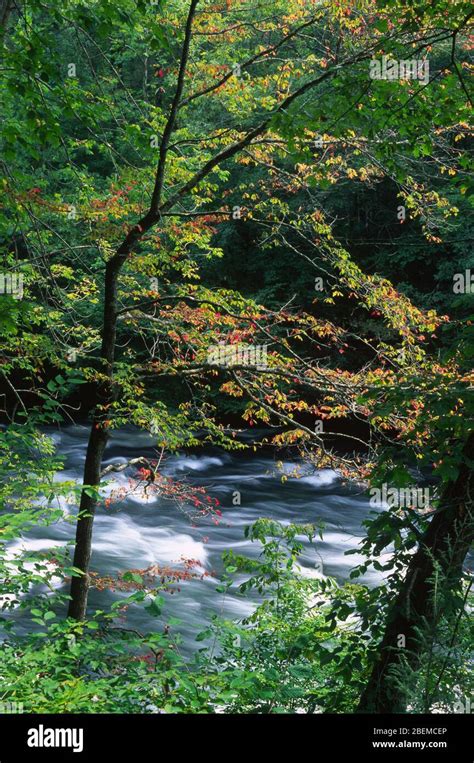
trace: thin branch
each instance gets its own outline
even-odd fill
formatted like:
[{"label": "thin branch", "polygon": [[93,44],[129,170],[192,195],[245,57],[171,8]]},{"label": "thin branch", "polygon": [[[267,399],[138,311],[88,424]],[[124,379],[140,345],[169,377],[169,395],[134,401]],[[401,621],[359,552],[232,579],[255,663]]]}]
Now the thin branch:
[{"label": "thin branch", "polygon": [[191,0],[190,6],[186,23],[184,40],[182,47],[180,63],[176,87],[174,96],[167,122],[165,126],[160,145],[159,154],[159,159],[154,188],[150,206],[150,212],[156,216],[159,204],[163,187],[165,166],[170,138],[175,126],[176,118],[182,94],[186,69],[188,61],[193,21],[197,4],[199,0]]}]

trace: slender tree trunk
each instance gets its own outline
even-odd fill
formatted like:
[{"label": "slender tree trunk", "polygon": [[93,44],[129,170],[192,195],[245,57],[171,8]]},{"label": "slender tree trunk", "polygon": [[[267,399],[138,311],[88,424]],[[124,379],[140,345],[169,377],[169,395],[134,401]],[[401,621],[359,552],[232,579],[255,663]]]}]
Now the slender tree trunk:
[{"label": "slender tree trunk", "polygon": [[[89,437],[84,470],[83,486],[98,488],[100,484],[101,468],[104,451],[108,440],[107,421],[108,410],[116,396],[113,383],[113,364],[115,351],[117,316],[117,284],[120,264],[108,261],[105,273],[104,299],[103,336],[101,355],[103,365],[98,372],[104,376],[97,386],[94,415]],[[75,549],[73,565],[82,571],[82,575],[71,579],[71,597],[67,616],[77,619],[84,619],[86,614],[89,580],[88,572],[91,554],[94,517],[97,504],[97,496],[92,492],[86,492],[83,488],[79,510],[79,516],[76,529]]]},{"label": "slender tree trunk", "polygon": [[[77,577],[71,577],[70,602],[67,616],[80,620],[85,618],[86,612],[89,583],[89,577],[88,573],[91,554],[93,524],[97,501],[93,494],[88,494],[83,490],[81,496],[79,515],[76,528],[75,551],[73,565],[84,573]],[[100,480],[101,463],[107,440],[107,434],[105,430],[97,428],[94,424],[91,430],[88,445],[84,473],[84,484],[98,487]]]},{"label": "slender tree trunk", "polygon": [[[358,712],[367,713],[402,713],[406,711],[407,699],[394,682],[392,672],[401,662],[402,657],[415,670],[419,662],[423,648],[416,630],[426,623],[432,623],[436,615],[433,606],[434,594],[432,580],[436,569],[445,577],[445,583],[452,589],[459,585],[464,560],[474,538],[474,434],[470,434],[464,450],[464,459],[457,479],[448,485],[442,497],[439,509],[432,519],[416,553],[412,557],[401,589],[388,615],[385,631],[371,675],[361,697]],[[405,636],[405,647],[398,647],[399,635]]]}]

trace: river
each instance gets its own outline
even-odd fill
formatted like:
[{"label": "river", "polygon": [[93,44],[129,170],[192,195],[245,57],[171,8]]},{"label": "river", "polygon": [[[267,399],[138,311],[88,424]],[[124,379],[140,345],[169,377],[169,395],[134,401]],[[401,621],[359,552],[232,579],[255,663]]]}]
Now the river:
[{"label": "river", "polygon": [[[241,618],[251,611],[253,603],[233,590],[224,597],[215,590],[223,568],[221,556],[228,549],[255,557],[261,546],[245,539],[244,528],[260,517],[269,517],[284,523],[324,523],[323,540],[317,538],[312,545],[306,542],[300,561],[303,571],[312,574],[317,570],[340,581],[347,579],[351,568],[362,560],[358,555],[345,556],[345,552],[356,547],[364,533],[362,523],[372,509],[361,487],[344,485],[333,470],[303,467],[300,477],[282,481],[280,471],[270,452],[229,452],[216,448],[204,448],[200,451],[167,457],[163,472],[175,479],[185,479],[193,486],[204,486],[209,494],[219,500],[222,516],[217,524],[210,518],[204,518],[196,524],[172,502],[156,496],[131,495],[107,508],[101,504],[95,520],[91,568],[99,574],[116,574],[132,568],[146,568],[153,564],[177,566],[182,557],[196,559],[207,576],[184,583],[179,593],[166,596],[165,617],[179,618],[184,653],[196,648],[195,635],[207,624],[212,613],[220,613],[230,618]],[[58,479],[81,479],[89,428],[72,424],[59,430],[48,430],[65,462],[65,469]],[[139,456],[156,457],[152,437],[146,432],[127,427],[114,432],[106,451],[105,464],[122,463]],[[18,546],[38,550],[66,544],[74,536],[74,523],[62,521],[50,526],[34,528]],[[147,632],[163,621],[151,619],[142,606],[132,605],[125,616],[127,625]],[[91,590],[89,601],[91,609],[103,609],[123,592]],[[109,475],[110,489],[128,485],[129,472]],[[288,474],[299,464],[287,460],[282,466]],[[240,492],[241,505],[233,505],[234,490]],[[370,584],[379,577],[370,572],[363,579]]]}]

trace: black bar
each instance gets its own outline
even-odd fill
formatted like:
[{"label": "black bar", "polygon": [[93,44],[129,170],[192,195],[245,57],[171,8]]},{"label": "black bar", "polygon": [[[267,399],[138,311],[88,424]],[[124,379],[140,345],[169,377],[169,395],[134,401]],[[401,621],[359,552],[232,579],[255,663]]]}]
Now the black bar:
[{"label": "black bar", "polygon": [[[166,715],[73,714],[55,715],[13,714],[0,716],[0,763],[21,763],[25,761],[122,761],[128,760],[137,763],[148,759],[153,762],[177,756],[179,762],[188,755],[195,759],[236,756],[240,759],[262,753],[262,761],[268,760],[268,752],[278,744],[283,758],[285,748],[291,762],[303,753],[315,759],[354,760],[360,755],[363,759],[380,760],[411,757],[420,761],[449,760],[455,763],[472,763],[472,715],[399,715]],[[49,742],[74,745],[77,751],[71,746],[49,747]],[[42,747],[28,746],[28,739],[32,743],[43,743]]]}]

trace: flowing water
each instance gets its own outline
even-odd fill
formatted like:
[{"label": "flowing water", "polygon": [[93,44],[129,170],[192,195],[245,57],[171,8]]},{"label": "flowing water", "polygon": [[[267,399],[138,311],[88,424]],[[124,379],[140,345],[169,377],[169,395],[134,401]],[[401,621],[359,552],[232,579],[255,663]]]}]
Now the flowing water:
[{"label": "flowing water", "polygon": [[[208,575],[184,583],[175,595],[166,595],[165,616],[179,617],[184,651],[195,649],[195,635],[207,624],[212,613],[220,613],[229,618],[241,618],[252,610],[254,604],[234,591],[224,597],[215,591],[223,568],[221,556],[228,549],[254,557],[258,555],[260,546],[245,539],[243,530],[261,516],[285,523],[324,523],[323,540],[317,538],[312,545],[306,542],[300,562],[304,572],[314,574],[318,570],[341,581],[347,579],[351,568],[362,559],[357,555],[345,556],[347,550],[355,548],[363,533],[362,522],[373,510],[360,487],[343,485],[334,471],[303,468],[302,476],[284,481],[272,455],[250,451],[229,453],[217,448],[206,448],[192,453],[168,457],[163,468],[164,473],[175,479],[184,479],[193,486],[204,486],[209,494],[219,500],[222,516],[216,525],[210,516],[195,523],[172,502],[153,495],[133,494],[107,508],[99,506],[95,521],[91,568],[99,574],[116,574],[129,569],[143,569],[155,564],[177,566],[183,557],[199,560],[200,568]],[[75,425],[48,432],[56,443],[59,454],[65,458],[65,470],[59,479],[81,479],[88,434],[87,427]],[[105,464],[122,463],[139,456],[157,457],[150,434],[129,427],[114,433],[106,452]],[[46,528],[35,528],[19,546],[38,550],[66,544],[74,535],[74,523],[60,522]],[[126,625],[145,631],[152,629],[155,622],[144,610],[143,605],[131,605],[126,616]],[[89,599],[91,608],[102,608],[124,593],[92,590]],[[111,488],[128,485],[129,472],[110,474]],[[240,491],[241,505],[233,505],[234,491]],[[297,463],[284,462],[285,473],[292,471]],[[363,579],[370,583],[376,579],[373,573]]]}]

